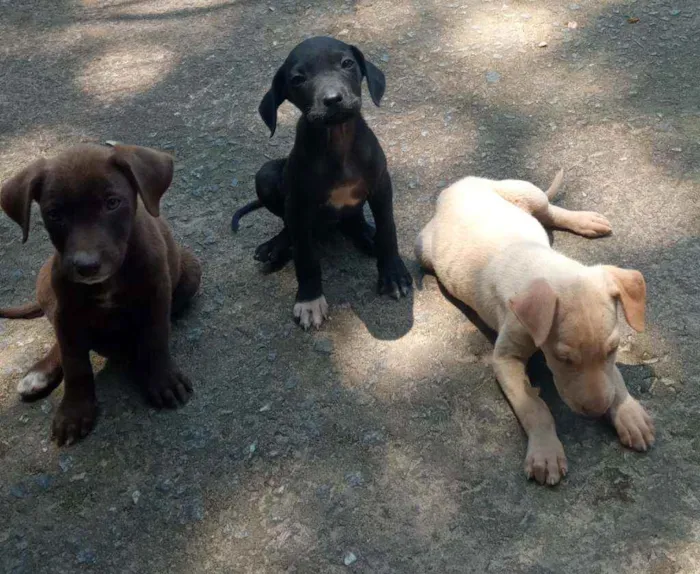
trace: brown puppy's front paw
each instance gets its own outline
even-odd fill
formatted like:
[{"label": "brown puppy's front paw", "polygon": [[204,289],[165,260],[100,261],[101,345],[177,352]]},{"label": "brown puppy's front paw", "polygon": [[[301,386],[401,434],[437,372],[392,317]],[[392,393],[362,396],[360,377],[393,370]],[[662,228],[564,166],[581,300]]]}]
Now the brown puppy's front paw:
[{"label": "brown puppy's front paw", "polygon": [[380,295],[388,294],[398,301],[401,295],[407,296],[411,289],[413,281],[412,277],[401,258],[397,256],[391,259],[387,262],[379,266],[378,291]]},{"label": "brown puppy's front paw", "polygon": [[189,400],[193,391],[192,386],[188,378],[177,369],[173,368],[159,374],[155,375],[149,378],[146,389],[149,400],[156,408],[163,408],[165,407],[173,409],[186,404]]},{"label": "brown puppy's front paw", "polygon": [[55,440],[58,446],[70,445],[88,435],[94,426],[97,414],[97,405],[94,399],[86,399],[79,401],[67,401],[65,398],[61,403],[54,417],[52,425],[52,439]]},{"label": "brown puppy's front paw", "polygon": [[300,326],[306,330],[312,325],[317,328],[321,326],[323,322],[328,316],[328,305],[324,296],[322,295],[315,300],[304,302],[296,302],[294,306],[293,312],[295,319],[299,322]]},{"label": "brown puppy's front paw", "polygon": [[546,484],[552,486],[558,484],[562,478],[566,475],[568,470],[566,458],[562,444],[556,436],[552,432],[541,436],[535,435],[530,436],[528,446],[524,469],[528,479],[534,479],[540,484]]},{"label": "brown puppy's front paw", "polygon": [[646,451],[652,446],[655,440],[655,429],[653,421],[651,417],[638,401],[628,395],[621,405],[615,409],[612,415],[612,421],[618,435],[620,441],[623,445],[638,451]]},{"label": "brown puppy's front paw", "polygon": [[612,232],[612,228],[607,218],[601,214],[594,212],[580,211],[582,212],[573,212],[575,218],[572,222],[572,231],[586,237],[593,238],[608,235]]}]

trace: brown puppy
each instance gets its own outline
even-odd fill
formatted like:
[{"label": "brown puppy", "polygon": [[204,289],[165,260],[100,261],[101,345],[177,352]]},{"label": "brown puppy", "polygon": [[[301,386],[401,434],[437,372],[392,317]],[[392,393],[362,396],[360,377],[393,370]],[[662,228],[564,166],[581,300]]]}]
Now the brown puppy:
[{"label": "brown puppy", "polygon": [[167,223],[159,217],[159,201],[171,183],[174,162],[169,155],[147,148],[122,145],[107,147],[81,144],[51,159],[38,159],[3,185],[0,195],[1,208],[23,229],[23,243],[28,238],[31,201],[38,202],[47,231],[56,251],[42,267],[37,280],[37,304],[21,308],[0,310],[0,317],[16,318],[46,315],[55,330],[57,342],[45,357],[36,363],[17,386],[22,398],[30,400],[48,394],[64,379],[64,396],[53,421],[52,435],[59,445],[70,444],[90,433],[96,418],[95,388],[89,353],[92,349],[103,356],[125,359],[155,405],[173,407],[187,402],[191,393],[190,381],[178,370],[169,352],[170,314],[179,311],[198,291],[202,270],[194,255],[176,244]]},{"label": "brown puppy", "polygon": [[549,410],[528,381],[525,368],[527,360],[539,347],[543,352],[560,396],[574,411],[590,416],[607,416],[615,427],[623,445],[645,452],[654,442],[654,424],[645,409],[629,394],[615,361],[620,335],[617,310],[620,305],[630,326],[638,332],[644,329],[646,290],[641,272],[609,266],[585,266],[551,249],[544,226],[566,229],[588,237],[604,236],[612,231],[608,222],[600,213],[570,211],[549,203],[563,180],[561,171],[546,193],[530,183],[517,180],[493,180],[471,177],[461,180],[441,193],[434,217],[417,238],[416,254],[425,268],[433,270],[448,292],[475,310],[483,321],[498,333],[492,362],[498,380],[528,436],[528,450],[525,463],[526,474],[541,483],[556,484],[567,471],[567,461]]}]

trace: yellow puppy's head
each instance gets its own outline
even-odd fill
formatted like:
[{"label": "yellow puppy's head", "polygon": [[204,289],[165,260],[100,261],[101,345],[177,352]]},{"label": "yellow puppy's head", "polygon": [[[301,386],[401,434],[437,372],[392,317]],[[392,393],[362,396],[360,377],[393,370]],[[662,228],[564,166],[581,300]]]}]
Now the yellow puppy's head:
[{"label": "yellow puppy's head", "polygon": [[645,318],[646,286],[643,276],[639,271],[607,266],[589,268],[584,275],[555,287],[544,279],[535,279],[526,290],[509,301],[510,308],[544,354],[559,393],[568,406],[575,412],[589,416],[602,416],[610,407],[615,395],[615,358],[620,339],[617,314],[617,303],[621,304],[627,321],[632,328],[639,332],[643,331]]}]

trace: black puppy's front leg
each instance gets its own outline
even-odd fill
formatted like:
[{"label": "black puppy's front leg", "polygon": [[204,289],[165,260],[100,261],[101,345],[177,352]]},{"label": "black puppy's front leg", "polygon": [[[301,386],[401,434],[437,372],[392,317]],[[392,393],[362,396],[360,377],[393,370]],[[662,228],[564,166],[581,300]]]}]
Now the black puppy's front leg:
[{"label": "black puppy's front leg", "polygon": [[139,332],[136,336],[135,359],[135,374],[145,386],[148,397],[154,406],[173,408],[186,403],[192,394],[192,387],[190,381],[176,366],[171,356],[169,348],[171,305],[171,290],[169,281],[162,281],[155,285],[147,308],[144,312],[145,319]]},{"label": "black puppy's front leg", "polygon": [[302,199],[297,191],[293,190],[287,195],[286,216],[286,225],[291,238],[296,275],[298,283],[298,290],[294,307],[294,316],[303,328],[307,329],[313,324],[316,328],[320,327],[328,312],[328,306],[322,291],[322,283],[320,262],[313,243],[313,226],[316,214],[316,208]]},{"label": "black puppy's front leg", "polygon": [[391,181],[388,173],[385,169],[368,200],[374,217],[376,226],[375,243],[379,276],[378,281],[378,293],[383,294],[390,294],[393,298],[398,300],[401,295],[407,296],[412,286],[412,277],[399,255],[393,211],[393,194]]}]

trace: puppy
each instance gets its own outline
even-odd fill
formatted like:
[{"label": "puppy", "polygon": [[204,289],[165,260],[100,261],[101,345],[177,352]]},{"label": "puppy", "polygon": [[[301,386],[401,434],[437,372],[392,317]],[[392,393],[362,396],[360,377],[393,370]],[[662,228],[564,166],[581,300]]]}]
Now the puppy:
[{"label": "puppy", "polygon": [[[363,56],[358,48],[329,37],[315,37],[301,43],[293,49],[274,77],[271,88],[265,95],[259,107],[260,115],[273,135],[276,128],[277,109],[286,98],[303,113],[297,125],[295,142],[289,157],[266,162],[256,175],[257,200],[240,209],[232,218],[234,232],[242,215],[262,206],[283,219],[286,227],[279,234],[256,249],[255,258],[276,267],[283,265],[293,254],[298,284],[294,315],[303,328],[321,325],[328,308],[322,289],[321,269],[313,238],[331,222],[338,222],[341,231],[351,238],[358,248],[376,256],[379,274],[378,289],[381,294],[388,293],[397,299],[408,294],[413,281],[399,255],[393,211],[392,187],[384,153],[376,137],[361,116],[361,83],[366,77],[372,101],[378,106],[385,90],[384,74]],[[362,210],[367,200],[376,222],[376,230],[366,222]]]},{"label": "puppy", "polygon": [[434,217],[421,232],[416,243],[416,255],[425,268],[433,271],[449,293],[475,310],[483,321],[498,333],[493,356],[493,366],[500,385],[529,438],[524,472],[542,484],[555,485],[567,471],[567,463],[550,411],[526,378],[526,361],[538,348],[542,350],[562,399],[576,412],[590,416],[609,416],[623,445],[643,452],[654,443],[654,426],[648,414],[629,394],[615,361],[620,338],[617,317],[618,301],[630,326],[638,332],[644,330],[646,285],[641,272],[609,266],[585,266],[551,249],[544,225],[569,230],[587,237],[602,236],[612,231],[606,218],[594,212],[572,212],[549,203],[563,180],[561,171],[546,193],[526,181],[508,180],[496,181],[469,176],[441,192]]},{"label": "puppy", "polygon": [[1,208],[22,228],[23,242],[28,238],[31,202],[36,201],[56,253],[43,265],[37,280],[37,304],[0,311],[0,317],[14,318],[47,315],[58,339],[47,355],[33,366],[17,387],[25,401],[45,396],[64,380],[64,397],[53,420],[52,435],[59,445],[70,444],[90,433],[96,418],[96,395],[89,353],[92,349],[102,355],[126,360],[154,405],[173,407],[187,402],[192,391],[190,382],[178,369],[169,353],[170,315],[182,309],[197,292],[201,276],[200,265],[194,255],[176,244],[167,223],[159,217],[159,201],[171,183],[174,163],[169,155],[144,147],[116,145],[112,148],[81,144],[51,159],[39,159],[4,184],[0,194]]}]

